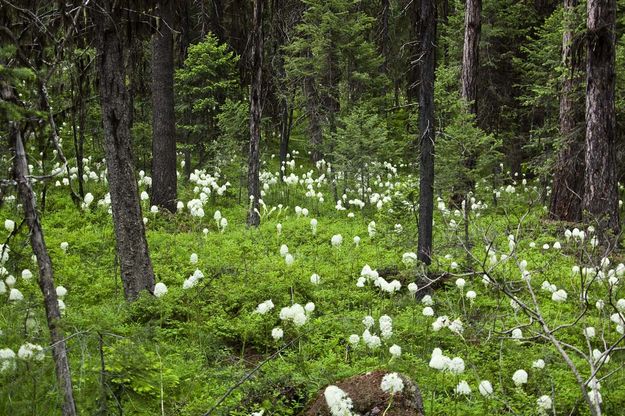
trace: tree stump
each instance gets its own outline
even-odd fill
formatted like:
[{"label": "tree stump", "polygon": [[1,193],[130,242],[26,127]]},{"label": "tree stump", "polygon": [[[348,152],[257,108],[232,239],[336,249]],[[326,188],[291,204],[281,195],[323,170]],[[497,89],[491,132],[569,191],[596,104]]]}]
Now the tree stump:
[{"label": "tree stump", "polygon": [[[382,379],[388,372],[379,370],[367,374],[355,376],[339,381],[334,384],[347,393],[353,404],[352,412],[361,416],[372,416],[381,415],[386,411],[386,416],[425,416],[421,394],[417,385],[405,376],[400,374],[405,387],[401,393],[396,393],[393,398],[391,406],[387,409],[391,398],[390,394],[383,392],[380,386]],[[329,409],[324,396],[325,387],[316,396],[309,406],[302,412],[300,416],[332,416]]]}]

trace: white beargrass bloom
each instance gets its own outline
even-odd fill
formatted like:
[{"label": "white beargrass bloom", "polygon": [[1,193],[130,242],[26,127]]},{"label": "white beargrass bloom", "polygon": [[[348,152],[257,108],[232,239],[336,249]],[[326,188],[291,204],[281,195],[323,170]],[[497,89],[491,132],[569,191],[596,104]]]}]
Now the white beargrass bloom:
[{"label": "white beargrass bloom", "polygon": [[552,300],[559,303],[564,302],[567,300],[567,292],[562,289],[559,289],[552,294]]},{"label": "white beargrass bloom", "polygon": [[315,285],[318,285],[320,283],[320,279],[321,279],[319,275],[315,273],[313,274],[312,274],[310,278],[310,282]]},{"label": "white beargrass bloom", "polygon": [[482,380],[479,385],[479,391],[482,396],[487,397],[493,394],[493,388],[491,382],[487,380]]},{"label": "white beargrass bloom", "polygon": [[370,329],[375,323],[375,321],[373,317],[371,316],[365,316],[362,322],[366,329]]},{"label": "white beargrass bloom", "polygon": [[283,329],[279,327],[275,327],[274,329],[273,327],[271,334],[273,339],[277,341],[278,340],[283,338],[284,333]]},{"label": "white beargrass bloom", "polygon": [[315,309],[315,304],[313,302],[309,302],[304,306],[305,312],[310,313],[312,313]]},{"label": "white beargrass bloom", "polygon": [[417,261],[417,257],[416,253],[412,252],[407,252],[402,255],[402,262],[408,267],[415,265]]},{"label": "white beargrass bloom", "polygon": [[68,242],[63,242],[61,243],[60,244],[60,248],[64,251],[62,252],[67,252],[69,246]]},{"label": "white beargrass bloom", "polygon": [[400,346],[396,344],[393,344],[389,349],[390,354],[395,358],[399,358],[401,356],[402,350]]},{"label": "white beargrass bloom", "polygon": [[15,284],[16,283],[16,279],[13,275],[9,275],[5,280],[6,285],[12,288]]},{"label": "white beargrass bloom", "polygon": [[197,254],[196,253],[192,253],[190,256],[190,264],[194,265],[197,264],[199,259]]},{"label": "white beargrass bloom", "polygon": [[468,291],[465,295],[468,300],[472,301],[476,299],[476,292],[474,291]]},{"label": "white beargrass bloom", "polygon": [[155,214],[159,212],[159,208],[155,205],[152,205],[150,209],[150,212],[153,214]]},{"label": "white beargrass bloom", "polygon": [[452,373],[457,375],[463,373],[465,369],[465,364],[463,359],[459,357],[455,357],[449,361],[448,366],[448,370]]},{"label": "white beargrass bloom", "polygon": [[380,388],[386,393],[391,394],[399,393],[403,391],[404,387],[404,383],[400,376],[396,373],[389,373],[384,376],[381,382]]},{"label": "white beargrass bloom", "polygon": [[216,211],[215,212],[213,217],[219,226],[219,224],[220,220],[222,219],[222,215],[220,211],[218,210]]},{"label": "white beargrass bloom", "polygon": [[271,299],[270,299],[258,304],[258,305],[255,311],[255,313],[257,313],[263,315],[265,314],[274,308],[274,304]]},{"label": "white beargrass bloom", "polygon": [[288,246],[284,244],[282,244],[280,248],[280,255],[283,257],[285,257],[289,252]]},{"label": "white beargrass bloom", "polygon": [[522,339],[523,337],[522,331],[520,328],[516,328],[512,330],[511,337],[516,340]]},{"label": "white beargrass bloom", "polygon": [[455,283],[458,288],[462,290],[465,286],[466,285],[466,281],[462,278],[458,278]]},{"label": "white beargrass bloom", "polygon": [[56,290],[57,297],[62,298],[67,295],[67,289],[63,286],[58,286],[57,285]]},{"label": "white beargrass bloom", "polygon": [[437,332],[443,328],[449,326],[450,324],[449,318],[445,315],[437,317],[436,321],[432,324],[433,331]]},{"label": "white beargrass bloom", "polygon": [[458,384],[455,389],[455,392],[460,395],[467,395],[471,394],[471,389],[467,382],[463,380],[458,383]]},{"label": "white beargrass bloom", "polygon": [[33,276],[32,272],[28,269],[24,269],[21,274],[21,275],[24,280],[30,280]]},{"label": "white beargrass bloom", "polygon": [[351,410],[353,407],[352,399],[348,397],[347,393],[338,387],[333,385],[330,385],[325,389],[324,394],[325,399],[328,407],[332,416],[352,416],[353,414]]},{"label": "white beargrass bloom", "polygon": [[375,221],[371,221],[368,225],[368,233],[370,238],[373,238],[376,234],[376,225]]},{"label": "white beargrass bloom", "polygon": [[361,239],[359,236],[354,236],[353,239],[354,244],[358,247],[360,243]]},{"label": "white beargrass bloom", "polygon": [[431,307],[428,306],[423,308],[422,313],[423,316],[430,317],[434,316],[434,311],[432,307]]},{"label": "white beargrass bloom", "polygon": [[159,282],[155,284],[154,291],[154,296],[156,296],[158,298],[162,297],[164,295],[168,292],[167,286],[163,283],[161,282]]},{"label": "white beargrass bloom", "polygon": [[516,386],[519,387],[527,383],[528,377],[528,375],[526,371],[522,369],[519,369],[513,374],[512,379]]},{"label": "white beargrass bloom", "polygon": [[7,232],[11,233],[14,231],[15,227],[15,223],[14,221],[10,219],[6,219],[4,223],[4,226],[7,231]]},{"label": "white beargrass bloom", "polygon": [[552,407],[552,400],[550,396],[546,395],[543,395],[537,399],[537,406],[539,410],[539,411],[543,411],[550,410]]},{"label": "white beargrass bloom", "polygon": [[294,256],[289,253],[288,252],[285,256],[285,263],[288,267],[289,266],[293,265],[294,261]]},{"label": "white beargrass bloom", "polygon": [[533,362],[532,367],[536,369],[544,369],[545,365],[545,361],[542,359],[538,359]]},{"label": "white beargrass bloom", "polygon": [[317,219],[314,218],[310,220],[310,222],[311,230],[313,235],[316,235],[317,231],[317,227],[318,223]]},{"label": "white beargrass bloom", "polygon": [[598,310],[602,310],[604,308],[605,304],[605,302],[601,299],[599,299],[596,303],[595,305]]},{"label": "white beargrass bloom", "polygon": [[0,373],[3,373],[9,371],[15,370],[16,366],[15,360],[16,356],[15,352],[9,348],[0,349]]},{"label": "white beargrass bloom", "polygon": [[38,361],[42,361],[45,356],[42,346],[36,344],[24,343],[19,349],[17,354],[19,358],[25,361],[29,361],[31,360]]},{"label": "white beargrass bloom", "polygon": [[426,305],[427,306],[433,306],[434,304],[434,302],[431,296],[429,295],[425,295],[421,300],[422,304]]},{"label": "white beargrass bloom", "polygon": [[595,337],[596,334],[595,329],[594,327],[588,327],[584,329],[584,334],[587,338],[591,338]]},{"label": "white beargrass bloom", "polygon": [[408,288],[409,292],[413,295],[415,295],[418,290],[418,286],[416,283],[412,282],[413,283],[408,284]]},{"label": "white beargrass bloom", "polygon": [[350,344],[351,344],[354,346],[359,343],[360,339],[359,335],[355,334],[351,334],[353,335],[350,335],[349,340]]},{"label": "white beargrass bloom", "polygon": [[442,371],[448,369],[451,359],[443,354],[440,348],[435,348],[432,353],[431,358],[429,363],[429,367]]},{"label": "white beargrass bloom", "polygon": [[0,280],[0,294],[5,294],[7,290],[6,286],[4,282],[5,281]]},{"label": "white beargrass bloom", "polygon": [[9,301],[22,301],[24,297],[23,298],[23,294],[17,289],[13,288],[10,290],[9,297]]},{"label": "white beargrass bloom", "polygon": [[561,245],[559,241],[557,241],[553,244],[553,248],[557,250],[560,250],[561,249]]},{"label": "white beargrass bloom", "polygon": [[293,322],[295,326],[299,327],[304,325],[308,318],[307,318],[305,309],[299,304],[296,303],[289,307],[283,307],[280,312],[279,316],[281,320],[289,320]]},{"label": "white beargrass bloom", "polygon": [[337,235],[333,235],[331,239],[331,243],[333,247],[338,247],[342,244],[343,238],[341,234],[335,234]]},{"label": "white beargrass bloom", "polygon": [[280,235],[282,232],[282,224],[279,223],[277,224],[276,225],[277,234]]},{"label": "white beargrass bloom", "polygon": [[223,233],[228,225],[228,222],[226,218],[225,217],[221,218],[221,219],[219,224],[221,233]]}]

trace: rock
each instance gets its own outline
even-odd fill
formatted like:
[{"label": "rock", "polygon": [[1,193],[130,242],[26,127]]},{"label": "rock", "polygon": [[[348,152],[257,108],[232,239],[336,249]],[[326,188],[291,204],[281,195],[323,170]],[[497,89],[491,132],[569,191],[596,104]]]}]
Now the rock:
[{"label": "rock", "polygon": [[[355,376],[333,383],[348,394],[353,404],[352,412],[362,416],[381,416],[389,405],[390,395],[382,391],[380,385],[383,378],[388,372],[380,370],[366,374]],[[403,392],[395,394],[391,407],[386,412],[386,416],[425,416],[421,394],[416,384],[405,376],[400,374],[404,384]],[[332,416],[326,403],[324,395],[325,388],[319,392],[311,403],[300,415],[305,416]]]}]

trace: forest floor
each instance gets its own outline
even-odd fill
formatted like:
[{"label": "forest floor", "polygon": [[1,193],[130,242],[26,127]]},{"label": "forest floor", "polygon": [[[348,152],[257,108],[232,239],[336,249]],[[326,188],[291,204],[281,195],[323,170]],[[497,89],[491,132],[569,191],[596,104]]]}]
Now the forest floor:
[{"label": "forest floor", "polygon": [[[322,388],[343,378],[380,369],[405,374],[420,387],[427,415],[540,414],[590,414],[573,373],[534,316],[513,302],[512,297],[539,312],[586,381],[596,370],[605,415],[621,414],[625,396],[624,355],[619,350],[623,327],[614,316],[625,304],[618,280],[625,270],[617,251],[601,264],[605,249],[593,246],[592,233],[565,235],[567,225],[546,221],[545,197],[521,177],[510,177],[496,190],[479,181],[468,212],[469,251],[466,247],[462,207],[454,207],[448,194],[435,202],[434,252],[432,265],[426,270],[413,261],[417,243],[414,177],[380,165],[365,191],[340,187],[338,195],[347,194],[341,206],[336,206],[325,167],[306,169],[289,165],[286,183],[265,172],[261,227],[252,230],[245,225],[247,207],[239,202],[238,186],[224,186],[228,181],[239,184],[234,171],[200,173],[179,188],[184,207],[177,214],[150,212],[149,200],[142,201],[150,252],[156,276],[169,290],[159,298],[147,294],[132,304],[126,304],[116,262],[114,235],[102,181],[88,180],[85,189],[96,197],[90,207],[75,208],[64,185],[48,188],[42,226],[53,261],[56,284],[67,288],[63,325],[68,341],[75,392],[80,414],[169,415],[201,415],[216,407],[211,414],[246,415],[264,410],[266,415],[298,414]],[[0,347],[16,350],[26,342],[48,345],[42,299],[35,279],[20,278],[22,269],[36,270],[23,229],[12,242],[6,272],[18,277],[15,286],[24,294],[23,302],[0,302]],[[15,371],[0,371],[0,415],[53,415],[59,405],[49,347],[42,362],[18,361]],[[439,370],[432,354],[439,347],[444,357],[460,357],[464,363]],[[19,224],[22,212],[9,201],[0,210],[0,218],[11,218]],[[197,198],[205,216],[191,216],[187,202]],[[586,327],[594,327],[594,336],[583,335]],[[89,168],[102,178],[98,163]],[[492,384],[492,395],[485,389],[484,379]],[[142,178],[141,191],[151,192]],[[456,388],[464,380],[471,389]]]}]

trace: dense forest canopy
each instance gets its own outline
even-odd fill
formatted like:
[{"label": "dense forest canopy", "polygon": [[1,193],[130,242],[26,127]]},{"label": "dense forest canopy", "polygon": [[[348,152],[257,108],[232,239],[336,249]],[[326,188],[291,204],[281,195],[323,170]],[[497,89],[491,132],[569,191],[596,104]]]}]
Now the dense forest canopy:
[{"label": "dense forest canopy", "polygon": [[625,157],[625,0],[154,0],[0,0],[0,218],[5,222],[0,237],[0,415],[203,415],[502,414],[620,414],[625,398],[625,310],[623,228]]}]

